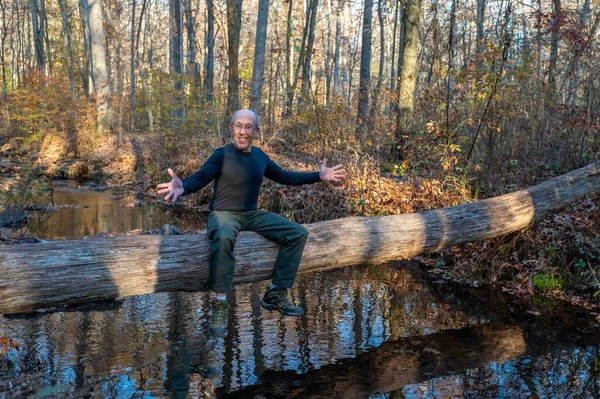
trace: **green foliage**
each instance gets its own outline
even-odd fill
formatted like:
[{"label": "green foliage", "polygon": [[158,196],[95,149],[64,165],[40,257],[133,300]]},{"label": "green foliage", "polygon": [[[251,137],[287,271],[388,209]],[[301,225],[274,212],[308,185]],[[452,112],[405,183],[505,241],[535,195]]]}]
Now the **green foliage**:
[{"label": "green foliage", "polygon": [[562,289],[564,284],[563,280],[561,278],[548,275],[541,273],[543,274],[538,274],[534,276],[532,280],[536,288],[541,290],[545,292],[557,290]]}]

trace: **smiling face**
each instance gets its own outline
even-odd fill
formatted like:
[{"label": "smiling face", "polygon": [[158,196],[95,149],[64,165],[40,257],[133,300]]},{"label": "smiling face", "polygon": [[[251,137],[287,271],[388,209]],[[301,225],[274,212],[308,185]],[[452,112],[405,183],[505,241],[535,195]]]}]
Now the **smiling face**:
[{"label": "smiling face", "polygon": [[233,139],[233,144],[238,150],[246,153],[251,152],[252,143],[255,135],[259,132],[255,115],[251,110],[241,110],[236,112],[232,123]]}]

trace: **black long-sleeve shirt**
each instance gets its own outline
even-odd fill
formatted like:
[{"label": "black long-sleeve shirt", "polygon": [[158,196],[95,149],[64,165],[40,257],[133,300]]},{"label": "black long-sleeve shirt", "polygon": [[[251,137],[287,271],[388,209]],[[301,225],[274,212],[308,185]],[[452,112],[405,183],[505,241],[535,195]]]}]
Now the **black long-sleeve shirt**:
[{"label": "black long-sleeve shirt", "polygon": [[260,148],[251,147],[251,152],[247,153],[237,150],[233,144],[229,144],[216,150],[202,167],[194,174],[183,180],[184,195],[196,192],[214,180],[214,194],[209,206],[209,210],[215,210],[239,212],[257,210],[257,201],[264,176],[280,184],[293,185],[299,185],[315,183],[320,181],[319,172],[305,173],[287,171],[283,169],[268,157]]}]

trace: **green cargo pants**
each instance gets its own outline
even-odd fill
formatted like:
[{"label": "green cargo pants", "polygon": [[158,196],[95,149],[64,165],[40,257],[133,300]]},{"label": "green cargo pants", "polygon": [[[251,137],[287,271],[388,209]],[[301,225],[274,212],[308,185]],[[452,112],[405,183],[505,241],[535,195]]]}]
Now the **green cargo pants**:
[{"label": "green cargo pants", "polygon": [[276,260],[272,282],[279,287],[291,288],[294,282],[308,235],[307,230],[302,226],[272,213],[260,210],[244,212],[211,211],[209,215],[207,232],[210,240],[210,247],[211,255],[209,285],[211,291],[219,293],[226,293],[231,290],[233,281],[235,258],[233,251],[238,233],[244,230],[253,231],[268,239],[282,244]]}]

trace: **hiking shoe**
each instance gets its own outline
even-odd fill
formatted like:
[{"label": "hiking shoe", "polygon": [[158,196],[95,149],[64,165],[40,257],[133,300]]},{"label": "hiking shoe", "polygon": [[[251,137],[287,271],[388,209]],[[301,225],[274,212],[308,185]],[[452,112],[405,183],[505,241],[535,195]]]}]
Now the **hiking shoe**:
[{"label": "hiking shoe", "polygon": [[209,323],[209,332],[211,336],[218,337],[223,337],[227,334],[229,302],[226,300],[213,300],[212,305],[212,314]]},{"label": "hiking shoe", "polygon": [[289,298],[286,288],[276,287],[270,290],[267,290],[261,301],[261,306],[268,310],[277,310],[284,315],[293,316],[300,316],[304,315],[304,310],[300,307],[295,305]]}]

